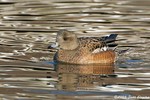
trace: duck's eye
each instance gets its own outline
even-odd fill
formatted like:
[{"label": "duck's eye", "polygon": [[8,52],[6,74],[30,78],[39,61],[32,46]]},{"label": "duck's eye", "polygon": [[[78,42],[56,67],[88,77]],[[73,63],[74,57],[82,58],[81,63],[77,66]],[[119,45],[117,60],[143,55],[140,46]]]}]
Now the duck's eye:
[{"label": "duck's eye", "polygon": [[69,39],[66,37],[63,38],[65,42],[67,40]]}]

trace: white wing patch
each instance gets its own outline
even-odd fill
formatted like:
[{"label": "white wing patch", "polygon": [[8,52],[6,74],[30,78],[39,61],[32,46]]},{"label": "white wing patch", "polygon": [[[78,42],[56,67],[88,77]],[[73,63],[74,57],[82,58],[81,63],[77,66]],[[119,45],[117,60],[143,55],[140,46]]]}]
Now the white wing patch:
[{"label": "white wing patch", "polygon": [[105,51],[109,48],[105,46],[100,49],[101,51]]},{"label": "white wing patch", "polygon": [[108,49],[109,48],[105,46],[101,48],[98,48],[92,51],[94,52],[91,53],[98,53],[103,51],[107,51]]}]

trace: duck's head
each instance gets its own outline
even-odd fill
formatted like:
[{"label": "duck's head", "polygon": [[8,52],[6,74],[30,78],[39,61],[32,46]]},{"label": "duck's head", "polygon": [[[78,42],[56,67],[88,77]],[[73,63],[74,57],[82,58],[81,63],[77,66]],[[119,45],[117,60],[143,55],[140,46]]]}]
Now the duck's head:
[{"label": "duck's head", "polygon": [[79,45],[79,44],[76,34],[75,34],[72,32],[65,30],[62,30],[58,31],[56,38],[56,45],[54,46],[58,46],[59,49],[68,50],[72,50],[76,49]]}]

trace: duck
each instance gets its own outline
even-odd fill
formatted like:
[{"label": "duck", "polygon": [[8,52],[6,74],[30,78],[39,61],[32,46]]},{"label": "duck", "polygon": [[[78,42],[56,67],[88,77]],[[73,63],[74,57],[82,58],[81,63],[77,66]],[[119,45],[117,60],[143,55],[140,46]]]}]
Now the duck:
[{"label": "duck", "polygon": [[77,37],[77,36],[74,32],[63,29],[64,30],[59,30],[56,36],[56,40],[55,44],[50,45],[50,48],[55,48],[57,49],[56,53],[55,53],[53,58],[54,62],[58,63],[60,62],[70,64],[111,64],[115,62],[117,54],[116,55],[115,48],[116,48],[118,44],[115,43],[116,39],[116,38],[118,34],[111,34],[107,36],[97,37]]}]

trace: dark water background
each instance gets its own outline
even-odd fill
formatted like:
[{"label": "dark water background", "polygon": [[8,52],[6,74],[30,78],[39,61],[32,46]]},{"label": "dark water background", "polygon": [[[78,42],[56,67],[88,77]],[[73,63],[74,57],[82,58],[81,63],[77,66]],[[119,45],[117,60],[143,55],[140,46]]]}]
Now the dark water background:
[{"label": "dark water background", "polygon": [[[128,96],[132,100],[138,98],[132,98],[138,96],[150,98],[150,33],[150,0],[67,0],[0,0],[0,100],[50,100],[108,100],[117,99],[117,96],[122,96],[118,99],[127,99]],[[84,66],[62,65],[54,66],[52,60],[55,51],[46,49],[48,46],[54,42],[57,31],[61,29],[67,29],[76,33],[79,37],[86,36],[100,36],[107,35],[111,33],[115,33],[119,34],[118,39],[126,39],[123,41],[118,41],[120,50],[129,48],[130,51],[119,57],[115,65]]]}]

